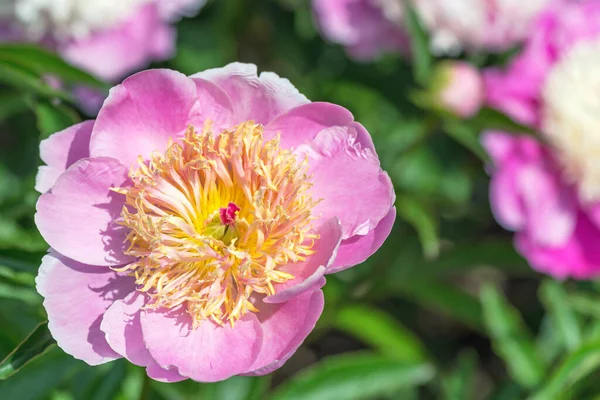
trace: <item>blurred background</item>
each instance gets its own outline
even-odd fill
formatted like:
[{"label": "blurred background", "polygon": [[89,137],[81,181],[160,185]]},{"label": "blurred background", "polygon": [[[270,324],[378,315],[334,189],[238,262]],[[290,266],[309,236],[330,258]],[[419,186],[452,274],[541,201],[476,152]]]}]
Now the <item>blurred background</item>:
[{"label": "blurred background", "polygon": [[[535,272],[513,247],[512,235],[495,222],[489,203],[489,159],[478,138],[483,130],[529,131],[498,111],[485,107],[465,117],[434,100],[442,60],[463,60],[478,68],[504,65],[518,50],[518,44],[499,51],[470,53],[459,49],[441,54],[430,46],[430,39],[417,15],[408,12],[405,36],[411,51],[390,51],[367,60],[322,36],[310,0],[209,0],[197,15],[176,21],[176,50],[170,60],[152,63],[152,67],[167,67],[189,74],[235,61],[256,63],[260,71],[273,71],[291,81],[309,100],[334,102],[348,108],[373,136],[383,167],[390,175],[396,188],[398,219],[385,245],[364,264],[327,278],[325,310],[316,328],[298,352],[279,370],[265,377],[237,377],[215,384],[186,383],[166,384],[149,380],[142,369],[120,360],[94,368],[63,353],[38,325],[45,321],[42,299],[35,290],[34,277],[47,247],[32,221],[38,194],[34,189],[40,139],[94,114],[71,96],[71,89],[83,84],[106,90],[108,84],[66,64],[60,56],[33,45],[0,44],[0,361],[24,341],[29,345],[0,365],[0,398],[25,400],[130,399],[441,399],[600,399],[600,382],[596,371],[600,366],[600,287],[594,282],[556,281]],[[60,78],[58,84],[47,76]]]}]

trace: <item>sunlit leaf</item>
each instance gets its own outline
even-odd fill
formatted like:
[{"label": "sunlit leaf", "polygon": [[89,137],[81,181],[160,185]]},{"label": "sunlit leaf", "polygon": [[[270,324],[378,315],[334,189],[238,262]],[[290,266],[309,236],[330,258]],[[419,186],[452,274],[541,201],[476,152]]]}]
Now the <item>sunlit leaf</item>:
[{"label": "sunlit leaf", "polygon": [[435,371],[432,365],[425,363],[408,363],[395,361],[385,357],[368,354],[346,354],[325,359],[313,366],[301,372],[280,386],[273,396],[273,400],[341,400],[366,399],[381,395],[391,395],[405,388],[420,386],[430,381],[435,376]]},{"label": "sunlit leaf", "polygon": [[426,256],[429,257],[435,257],[439,251],[439,229],[437,219],[433,212],[429,209],[418,199],[407,196],[402,196],[397,199],[396,204],[397,212],[399,217],[405,220],[414,227],[418,234]]},{"label": "sunlit leaf", "polygon": [[412,62],[415,80],[425,86],[432,74],[433,57],[431,54],[429,47],[429,37],[421,22],[419,17],[412,6],[405,4],[406,15],[405,18],[405,25],[409,33],[411,44],[411,48]]},{"label": "sunlit leaf", "polygon": [[49,331],[46,323],[40,323],[16,349],[0,362],[0,380],[6,379],[14,374],[31,361],[45,353],[52,345],[56,343]]},{"label": "sunlit leaf", "polygon": [[427,356],[422,344],[416,335],[398,321],[383,311],[364,305],[350,305],[340,309],[335,316],[334,326],[339,329],[357,338],[370,345],[382,355],[400,361],[417,362],[426,360]]}]

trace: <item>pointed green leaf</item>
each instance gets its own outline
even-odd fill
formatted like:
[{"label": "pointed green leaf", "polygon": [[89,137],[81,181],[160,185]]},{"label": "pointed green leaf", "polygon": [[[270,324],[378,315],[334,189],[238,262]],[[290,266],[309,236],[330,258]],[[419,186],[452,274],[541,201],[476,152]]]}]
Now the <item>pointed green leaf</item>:
[{"label": "pointed green leaf", "polygon": [[568,350],[572,350],[578,347],[581,339],[581,333],[579,323],[573,310],[569,304],[567,295],[560,283],[548,279],[541,285],[539,293],[541,300],[551,316],[553,325],[557,330],[562,338],[563,344]]},{"label": "pointed green leaf", "polygon": [[7,379],[33,360],[46,352],[50,347],[56,343],[48,330],[47,321],[38,325],[16,349],[8,355],[5,359],[0,362],[0,380]]},{"label": "pointed green leaf", "polygon": [[498,355],[503,359],[512,378],[524,387],[531,388],[539,384],[545,375],[545,367],[541,359],[536,352],[531,336],[525,328],[518,311],[510,305],[496,287],[488,285],[481,290],[481,302],[483,309],[484,320],[492,341],[493,346]]},{"label": "pointed green leaf", "polygon": [[342,331],[354,336],[375,349],[382,355],[399,361],[416,362],[425,361],[427,357],[423,345],[416,335],[398,321],[383,311],[366,305],[350,305],[339,310],[335,316],[334,326]]}]

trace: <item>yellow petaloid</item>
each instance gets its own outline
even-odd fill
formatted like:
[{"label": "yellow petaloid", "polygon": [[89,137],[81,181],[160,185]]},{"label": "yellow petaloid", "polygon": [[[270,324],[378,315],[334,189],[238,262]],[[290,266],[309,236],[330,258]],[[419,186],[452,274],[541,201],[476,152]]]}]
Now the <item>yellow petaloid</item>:
[{"label": "yellow petaloid", "polygon": [[118,270],[133,273],[140,290],[152,297],[147,307],[154,308],[184,306],[196,325],[208,317],[217,323],[233,323],[248,311],[257,312],[252,302],[253,293],[274,295],[274,284],[288,281],[294,277],[280,269],[284,265],[305,260],[312,252],[313,243],[317,236],[311,232],[311,210],[315,204],[308,192],[307,160],[299,162],[294,154],[280,147],[278,138],[264,142],[262,125],[249,121],[215,135],[209,122],[200,134],[190,127],[181,143],[170,142],[164,154],[155,152],[147,163],[140,158],[138,168],[130,173],[133,186],[115,189],[127,197],[122,213],[122,224],[130,229],[128,254],[137,258],[135,262]]}]

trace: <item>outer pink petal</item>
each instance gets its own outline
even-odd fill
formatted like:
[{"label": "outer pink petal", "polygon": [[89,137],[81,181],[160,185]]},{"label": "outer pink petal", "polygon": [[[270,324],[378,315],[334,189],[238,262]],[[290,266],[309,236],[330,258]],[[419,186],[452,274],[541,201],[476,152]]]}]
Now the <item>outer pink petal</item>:
[{"label": "outer pink petal", "polygon": [[334,217],[324,222],[316,231],[320,238],[316,242],[313,248],[315,254],[311,256],[303,263],[292,263],[281,268],[282,271],[287,272],[293,275],[295,278],[283,284],[276,285],[276,294],[263,299],[265,303],[280,303],[285,302],[307,291],[312,291],[322,287],[325,283],[324,274],[336,258],[342,235],[341,224],[338,218]]},{"label": "outer pink petal", "polygon": [[257,358],[247,371],[247,375],[264,375],[278,368],[285,363],[298,348],[313,329],[322,312],[324,304],[324,298],[321,290],[305,293],[281,304],[261,304],[257,305],[260,311],[256,314],[260,321],[263,332],[263,342],[261,350]]},{"label": "outer pink petal", "polygon": [[42,160],[46,165],[40,167],[36,179],[36,184],[35,188],[38,192],[43,193],[47,191],[53,186],[57,179],[67,168],[80,159],[89,157],[89,143],[94,121],[86,121],[70,127],[54,134],[40,143],[40,156]]},{"label": "outer pink petal", "polygon": [[574,278],[579,279],[590,279],[600,276],[600,248],[598,244],[600,240],[600,230],[581,212],[578,217],[577,225],[569,239],[559,246],[547,246],[535,241],[536,240],[524,231],[516,235],[516,247],[537,271],[549,274],[558,279]]},{"label": "outer pink petal", "polygon": [[132,293],[124,299],[115,301],[108,309],[103,316],[100,328],[105,334],[106,340],[113,350],[133,363],[140,366],[147,367],[147,372],[150,377],[157,380],[169,382],[174,382],[187,379],[178,374],[176,370],[166,370],[160,367],[151,356],[145,345],[140,320],[141,309],[145,304],[147,300],[145,295],[137,291]]},{"label": "outer pink petal", "polygon": [[533,239],[541,245],[556,246],[563,244],[571,236],[577,222],[577,205],[570,188],[562,184],[558,172],[550,170],[543,165],[529,165],[521,168],[517,173],[516,179],[519,191],[527,213],[526,224],[525,228]]},{"label": "outer pink petal", "polygon": [[496,219],[501,226],[508,230],[516,231],[522,229],[526,223],[526,213],[517,184],[517,180],[516,176],[517,170],[514,166],[510,165],[493,174],[490,184],[490,202],[491,208]]},{"label": "outer pink petal", "polygon": [[182,136],[189,125],[194,122],[191,116],[197,112],[195,107],[197,92],[195,82],[179,72],[168,70],[147,70],[127,78],[122,84],[112,88],[98,116],[92,135],[90,147],[92,157],[106,156],[116,158],[127,167],[135,165],[139,155],[147,159],[154,150],[161,151],[165,149],[170,138],[175,139]]},{"label": "outer pink petal", "polygon": [[213,82],[222,88],[232,100],[236,117],[236,123],[252,120],[258,123],[266,125],[276,117],[295,107],[309,102],[286,78],[280,78],[277,74],[270,72],[264,72],[257,76],[257,67],[253,64],[232,63],[222,68],[211,69],[195,74],[191,78],[200,78]]},{"label": "outer pink petal", "polygon": [[208,119],[213,123],[213,131],[217,133],[230,128],[236,124],[233,104],[227,93],[215,84],[207,80],[199,78],[191,78],[195,83],[198,92],[197,105],[196,107],[198,114],[195,118],[195,124],[197,129],[202,129],[204,121]]},{"label": "outer pink petal", "polygon": [[101,318],[107,308],[116,300],[123,298],[135,288],[132,278],[121,276],[107,268],[101,268],[85,265],[66,258],[56,253],[50,253],[43,258],[36,281],[38,291],[44,298],[44,306],[48,315],[50,331],[60,347],[67,353],[92,365],[101,364],[121,357],[109,347],[100,328]]},{"label": "outer pink petal", "polygon": [[348,110],[335,104],[320,102],[314,102],[294,108],[285,114],[279,116],[273,120],[265,127],[264,134],[265,139],[268,140],[275,137],[279,134],[281,138],[281,144],[283,148],[293,148],[299,145],[312,142],[318,133],[324,129],[336,126],[347,126],[354,122],[354,117]]},{"label": "outer pink petal", "polygon": [[124,196],[110,190],[110,188],[123,186],[128,182],[127,171],[117,160],[109,158],[86,158],[78,161],[59,177],[51,191],[42,195],[37,203],[36,224],[45,240],[55,249],[62,254],[79,262],[94,265],[107,265],[124,264],[132,259],[124,254],[126,231],[114,221],[119,217],[124,201]]},{"label": "outer pink petal", "polygon": [[343,241],[337,253],[334,263],[326,270],[326,274],[336,273],[363,262],[378,250],[389,235],[393,227],[396,216],[396,210],[394,206],[390,211],[379,223],[375,228],[363,236],[357,235]]},{"label": "outer pink petal", "polygon": [[150,353],[162,368],[167,369],[176,368],[181,375],[202,382],[211,382],[223,380],[247,371],[255,360],[262,346],[262,335],[260,325],[254,314],[248,314],[236,322],[233,328],[228,324],[219,326],[210,321],[204,321],[195,329],[191,329],[191,318],[182,311],[177,312],[164,310],[152,311],[148,310],[141,313],[141,323],[145,343]]},{"label": "outer pink petal", "polygon": [[341,220],[343,231],[343,240],[356,235],[365,235],[374,228],[391,210],[395,197],[392,184],[387,174],[381,170],[378,159],[375,153],[369,149],[363,149],[356,142],[357,133],[352,129],[347,127],[333,127],[321,131],[310,145],[298,147],[297,153],[301,155],[308,154],[310,172],[313,176],[312,198],[323,200],[314,208],[314,214],[323,218],[329,218],[336,216]]},{"label": "outer pink petal", "polygon": [[101,78],[110,81],[115,81],[133,71],[140,69],[154,60],[161,60],[169,58],[174,51],[175,37],[175,30],[162,20],[156,5],[148,4],[140,9],[128,20],[112,29],[100,31],[83,40],[67,42],[59,47],[59,51],[67,60]]}]

